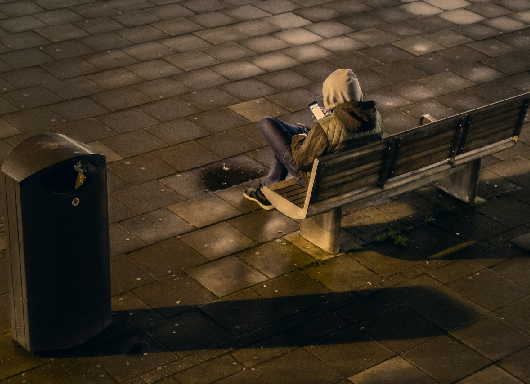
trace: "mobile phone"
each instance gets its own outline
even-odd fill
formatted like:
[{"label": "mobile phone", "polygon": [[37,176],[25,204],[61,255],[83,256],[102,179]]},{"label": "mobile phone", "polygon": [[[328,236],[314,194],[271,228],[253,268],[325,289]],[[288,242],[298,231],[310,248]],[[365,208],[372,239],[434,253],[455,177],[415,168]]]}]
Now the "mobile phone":
[{"label": "mobile phone", "polygon": [[315,102],[310,103],[309,106],[310,109],[317,120],[319,120],[324,117],[325,117],[324,114],[319,105],[318,102],[314,101]]}]

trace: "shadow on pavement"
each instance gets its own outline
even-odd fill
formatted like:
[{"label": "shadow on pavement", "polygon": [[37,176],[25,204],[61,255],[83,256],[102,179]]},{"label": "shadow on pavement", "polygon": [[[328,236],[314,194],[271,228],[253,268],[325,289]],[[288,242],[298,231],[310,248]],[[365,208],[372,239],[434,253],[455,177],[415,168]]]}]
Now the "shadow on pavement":
[{"label": "shadow on pavement", "polygon": [[73,349],[39,352],[39,356],[52,358],[88,356],[141,355],[171,351],[178,355],[190,351],[221,349],[270,348],[297,347],[311,345],[328,345],[364,342],[374,339],[381,341],[406,340],[413,342],[446,334],[447,330],[469,326],[481,314],[476,306],[469,302],[465,302],[452,291],[422,287],[406,287],[282,297],[218,302],[194,306],[180,306],[151,309],[137,309],[114,312],[112,324],[100,335]]}]

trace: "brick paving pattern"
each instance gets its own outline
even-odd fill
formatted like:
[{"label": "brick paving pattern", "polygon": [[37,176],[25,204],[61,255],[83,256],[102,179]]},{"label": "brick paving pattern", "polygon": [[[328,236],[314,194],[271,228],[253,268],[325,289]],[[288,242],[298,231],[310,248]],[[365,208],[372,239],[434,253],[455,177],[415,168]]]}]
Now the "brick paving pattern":
[{"label": "brick paving pattern", "polygon": [[[107,156],[111,246],[112,324],[98,336],[71,350],[31,354],[13,342],[10,322],[6,252],[0,254],[0,383],[127,383],[131,384],[252,383],[530,383],[530,124],[524,127],[517,147],[483,159],[479,192],[486,202],[469,207],[442,194],[433,186],[365,207],[344,207],[340,254],[332,257],[298,236],[299,224],[275,211],[265,211],[242,197],[243,189],[267,173],[272,154],[256,125],[264,114],[311,125],[308,102],[322,101],[321,83],[334,69],[351,68],[357,75],[367,100],[375,100],[384,120],[385,136],[413,128],[425,112],[439,119],[530,91],[530,1],[526,0],[85,0],[4,0],[0,2],[0,161],[19,141],[38,132],[58,132],[86,143]],[[393,229],[407,236],[407,247],[378,239]]]}]

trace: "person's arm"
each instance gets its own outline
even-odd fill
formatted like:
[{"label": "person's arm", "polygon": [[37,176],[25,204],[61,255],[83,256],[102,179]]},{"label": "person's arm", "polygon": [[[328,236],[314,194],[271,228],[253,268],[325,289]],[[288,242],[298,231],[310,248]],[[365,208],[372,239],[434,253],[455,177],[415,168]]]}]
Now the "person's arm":
[{"label": "person's arm", "polygon": [[326,154],[329,145],[327,137],[321,126],[318,123],[313,126],[308,135],[302,134],[293,136],[291,143],[291,147],[293,158],[298,169],[304,172],[311,171],[315,159]]}]

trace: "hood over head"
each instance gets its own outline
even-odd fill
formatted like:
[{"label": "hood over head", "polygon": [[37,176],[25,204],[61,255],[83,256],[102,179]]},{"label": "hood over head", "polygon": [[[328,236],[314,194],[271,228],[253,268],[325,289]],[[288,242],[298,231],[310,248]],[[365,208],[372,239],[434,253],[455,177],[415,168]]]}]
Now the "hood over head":
[{"label": "hood over head", "polygon": [[324,81],[323,86],[324,108],[328,111],[332,111],[339,104],[349,101],[363,101],[363,95],[357,78],[351,69],[338,69],[328,76],[326,80]]}]

